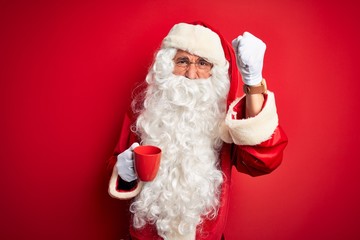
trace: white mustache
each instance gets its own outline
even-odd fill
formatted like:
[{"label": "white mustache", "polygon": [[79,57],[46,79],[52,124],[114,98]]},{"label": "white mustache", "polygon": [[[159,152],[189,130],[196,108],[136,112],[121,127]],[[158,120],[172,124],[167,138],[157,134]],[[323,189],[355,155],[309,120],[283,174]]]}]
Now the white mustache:
[{"label": "white mustache", "polygon": [[164,97],[168,100],[170,104],[177,106],[183,106],[181,107],[191,108],[198,104],[204,104],[208,105],[210,101],[216,97],[213,91],[212,83],[210,79],[204,79],[190,80],[185,77],[172,75],[167,81],[159,84],[159,89],[163,90]]}]

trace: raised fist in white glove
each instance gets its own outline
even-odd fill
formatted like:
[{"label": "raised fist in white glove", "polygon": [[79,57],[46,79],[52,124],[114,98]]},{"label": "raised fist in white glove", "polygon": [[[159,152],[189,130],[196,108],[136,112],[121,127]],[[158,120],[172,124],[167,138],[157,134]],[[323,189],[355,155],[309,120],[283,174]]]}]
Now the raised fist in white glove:
[{"label": "raised fist in white glove", "polygon": [[117,167],[118,174],[124,181],[129,182],[133,181],[137,179],[137,176],[134,169],[134,155],[133,150],[140,145],[136,142],[135,141],[128,149],[121,153],[117,156],[116,169]]},{"label": "raised fist in white glove", "polygon": [[261,83],[262,79],[262,75],[263,61],[266,48],[266,44],[261,40],[248,32],[244,32],[244,34],[239,36],[231,42],[234,48],[237,59],[237,64],[241,73],[243,81],[246,85],[253,86]]}]

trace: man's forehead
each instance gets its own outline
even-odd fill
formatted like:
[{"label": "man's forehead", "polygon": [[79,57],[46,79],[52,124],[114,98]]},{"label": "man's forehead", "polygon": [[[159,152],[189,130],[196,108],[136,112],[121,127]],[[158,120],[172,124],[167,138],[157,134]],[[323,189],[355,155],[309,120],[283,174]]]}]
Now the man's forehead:
[{"label": "man's forehead", "polygon": [[195,55],[186,51],[179,49],[178,49],[176,54],[175,57],[175,58],[182,57],[197,58],[201,58],[206,59],[200,56],[196,55]]}]

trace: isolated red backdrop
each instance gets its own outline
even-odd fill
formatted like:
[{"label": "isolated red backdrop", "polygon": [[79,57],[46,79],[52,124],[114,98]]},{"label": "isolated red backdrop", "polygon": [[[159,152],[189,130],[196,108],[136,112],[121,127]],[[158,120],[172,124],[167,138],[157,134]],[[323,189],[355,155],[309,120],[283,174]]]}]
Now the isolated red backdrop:
[{"label": "isolated red backdrop", "polygon": [[280,122],[290,138],[283,164],[271,175],[256,178],[234,173],[231,200],[231,212],[226,233],[227,239],[359,239],[358,218],[360,214],[359,172],[360,168],[358,111],[359,67],[359,20],[355,1],[344,0],[331,3],[327,1],[254,0],[250,1],[159,1],[139,1],[135,3],[116,1],[10,1],[2,0],[0,4],[0,161],[0,210],[1,214],[0,239],[119,239],[127,237],[127,203],[112,199],[107,194],[105,162],[110,155],[117,140],[123,114],[130,102],[131,91],[136,82],[142,81],[152,60],[154,52],[172,25],[181,21],[202,20],[219,29],[229,41],[245,31],[250,31],[267,43],[264,71],[270,89],[276,93]]}]

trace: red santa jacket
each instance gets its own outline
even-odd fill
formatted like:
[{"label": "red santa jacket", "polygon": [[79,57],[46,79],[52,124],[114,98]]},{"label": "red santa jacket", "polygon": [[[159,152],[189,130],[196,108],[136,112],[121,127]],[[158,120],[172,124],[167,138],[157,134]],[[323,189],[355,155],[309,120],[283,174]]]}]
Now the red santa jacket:
[{"label": "red santa jacket", "polygon": [[[222,138],[225,142],[220,153],[220,162],[221,169],[225,175],[220,200],[221,204],[219,209],[218,216],[212,220],[206,220],[198,229],[196,235],[196,240],[220,240],[225,228],[228,212],[229,202],[228,198],[231,179],[231,170],[234,165],[239,172],[248,174],[252,176],[258,176],[270,173],[280,165],[283,157],[283,152],[288,142],[287,137],[282,129],[278,124],[274,94],[268,90],[262,111],[256,116],[252,118],[245,119],[245,97],[237,99],[229,106],[229,109],[221,131]],[[116,158],[118,154],[124,151],[134,142],[139,140],[137,136],[131,132],[130,125],[135,121],[130,110],[124,120],[118,144],[117,144],[113,155],[109,160],[108,164],[109,172],[111,172],[116,162]],[[156,228],[150,224],[141,229],[134,229],[131,225],[130,232],[132,239],[147,240],[161,240],[162,238],[157,235]],[[118,178],[118,185],[119,191],[125,191],[134,187],[137,183],[127,183]]]}]

